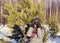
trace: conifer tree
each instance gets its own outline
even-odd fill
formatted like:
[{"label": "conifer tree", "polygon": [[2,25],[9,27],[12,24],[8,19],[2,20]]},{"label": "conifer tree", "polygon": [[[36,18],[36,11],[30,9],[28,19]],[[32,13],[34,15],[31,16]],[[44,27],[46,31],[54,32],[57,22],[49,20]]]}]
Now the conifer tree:
[{"label": "conifer tree", "polygon": [[56,36],[56,34],[57,34],[59,30],[58,25],[59,25],[58,18],[54,15],[50,17],[48,21],[49,25],[51,28],[52,29],[53,27],[54,31],[54,36]]},{"label": "conifer tree", "polygon": [[13,26],[15,24],[24,26],[22,25],[24,25],[28,23],[30,23],[31,20],[35,18],[40,18],[41,19],[41,23],[44,23],[45,21],[46,20],[44,14],[45,16],[45,5],[44,7],[45,3],[44,5],[44,0],[43,0],[39,3],[38,3],[34,0],[18,0],[18,2],[21,2],[14,5],[11,3],[10,4],[7,0],[5,1],[6,3],[4,5],[4,9],[8,10],[9,14],[10,15],[6,15],[5,13],[4,17],[7,19],[8,23],[7,22],[8,26]]}]

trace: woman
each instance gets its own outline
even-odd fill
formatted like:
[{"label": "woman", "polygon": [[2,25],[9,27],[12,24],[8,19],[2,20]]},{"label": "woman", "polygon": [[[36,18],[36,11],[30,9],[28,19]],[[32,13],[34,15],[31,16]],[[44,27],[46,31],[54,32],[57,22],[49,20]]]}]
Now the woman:
[{"label": "woman", "polygon": [[[30,42],[31,43],[42,43],[42,40],[44,35],[44,31],[39,23],[34,22],[34,24],[32,25],[27,33],[27,35],[31,37]],[[30,35],[29,33],[30,31]]]}]

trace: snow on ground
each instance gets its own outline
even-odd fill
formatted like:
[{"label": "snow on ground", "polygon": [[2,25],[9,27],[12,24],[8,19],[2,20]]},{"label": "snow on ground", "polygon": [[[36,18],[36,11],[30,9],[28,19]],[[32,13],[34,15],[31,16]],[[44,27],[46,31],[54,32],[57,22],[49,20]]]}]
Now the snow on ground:
[{"label": "snow on ground", "polygon": [[56,37],[54,40],[57,42],[55,43],[60,43],[60,37]]},{"label": "snow on ground", "polygon": [[12,34],[10,30],[11,29],[6,26],[4,26],[4,27],[0,29],[0,35],[2,32],[2,34],[11,36]]},{"label": "snow on ground", "polygon": [[0,39],[3,39],[5,41],[10,41],[10,38],[6,37],[9,35],[11,36],[12,34],[10,30],[11,29],[6,26],[0,25],[1,26],[0,29]]},{"label": "snow on ground", "polygon": [[48,39],[46,43],[56,43],[56,41],[54,41],[50,39],[49,40]]}]

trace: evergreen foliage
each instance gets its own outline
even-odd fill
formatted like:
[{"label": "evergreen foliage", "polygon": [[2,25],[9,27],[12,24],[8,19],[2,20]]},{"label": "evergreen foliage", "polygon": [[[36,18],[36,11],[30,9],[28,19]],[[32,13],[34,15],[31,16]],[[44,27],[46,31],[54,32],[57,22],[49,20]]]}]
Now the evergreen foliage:
[{"label": "evergreen foliage", "polygon": [[59,23],[57,18],[54,14],[54,16],[51,16],[48,21],[49,25],[52,30],[53,27],[54,31],[54,36],[58,33],[59,29],[58,30]]},{"label": "evergreen foliage", "polygon": [[4,5],[4,9],[8,10],[9,14],[10,15],[6,15],[6,13],[4,16],[7,20],[8,21],[7,25],[10,27],[14,25],[15,24],[24,26],[26,24],[30,23],[32,19],[36,18],[40,18],[41,20],[42,25],[44,23],[45,23],[46,20],[44,14],[45,16],[45,11],[44,4],[45,6],[44,1],[45,0],[43,0],[39,3],[38,3],[34,0],[18,0],[18,3],[13,5],[14,4],[9,3],[7,0],[5,1],[6,3]]}]

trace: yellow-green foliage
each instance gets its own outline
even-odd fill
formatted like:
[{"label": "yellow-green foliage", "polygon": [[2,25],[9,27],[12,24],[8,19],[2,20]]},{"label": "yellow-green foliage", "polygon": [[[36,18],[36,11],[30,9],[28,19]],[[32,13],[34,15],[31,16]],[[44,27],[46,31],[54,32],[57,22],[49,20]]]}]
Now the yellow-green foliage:
[{"label": "yellow-green foliage", "polygon": [[[9,3],[8,0],[4,0],[7,2],[4,4],[4,9],[8,10],[9,14],[10,15],[4,15],[4,16],[7,20],[8,21],[7,25],[11,27],[12,26],[15,24],[22,25],[22,26],[28,23],[30,23],[31,20],[35,18],[41,18],[41,20],[42,22],[40,23],[45,23],[45,19],[46,21],[44,14],[45,16],[45,11],[44,4],[45,6],[44,1],[45,0],[43,0],[39,3],[35,3],[37,2],[34,0],[18,0],[18,3],[13,5],[14,4]],[[20,1],[21,1],[21,2],[20,3]],[[20,11],[17,11],[18,10]]]},{"label": "yellow-green foliage", "polygon": [[57,17],[55,16],[51,16],[48,21],[50,27],[54,27],[55,31],[54,35],[56,35],[59,29],[58,28],[59,23]]},{"label": "yellow-green foliage", "polygon": [[44,37],[43,38],[43,43],[47,41],[48,39],[48,33],[45,33]]}]

